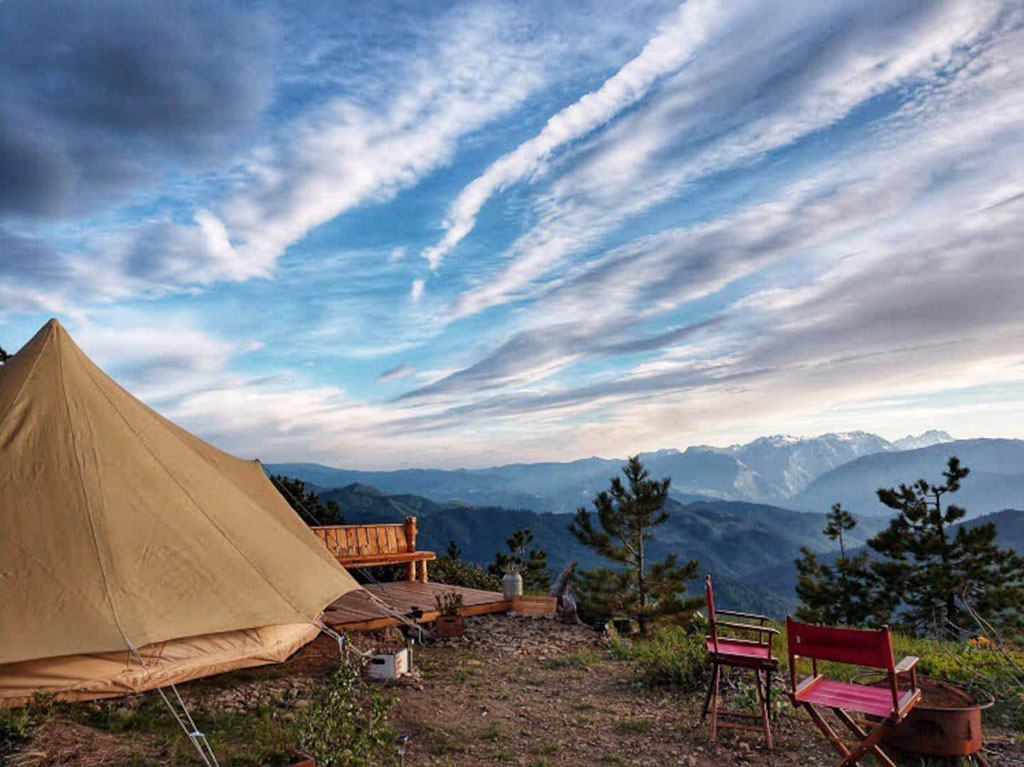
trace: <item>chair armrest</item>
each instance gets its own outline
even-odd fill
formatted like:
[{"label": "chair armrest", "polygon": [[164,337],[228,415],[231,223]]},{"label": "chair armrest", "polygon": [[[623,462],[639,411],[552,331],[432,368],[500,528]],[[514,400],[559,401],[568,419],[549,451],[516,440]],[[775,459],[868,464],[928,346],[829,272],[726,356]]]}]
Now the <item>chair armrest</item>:
[{"label": "chair armrest", "polygon": [[725,610],[716,608],[715,613],[719,614],[765,622],[769,621],[771,619],[766,616],[735,611]]},{"label": "chair armrest", "polygon": [[909,672],[915,668],[919,661],[919,658],[915,656],[905,656],[894,668],[894,672],[897,674],[901,674]]},{"label": "chair armrest", "polygon": [[738,630],[745,630],[765,634],[776,635],[780,633],[777,629],[770,627],[747,624],[722,621],[715,621],[716,627],[725,627]]}]

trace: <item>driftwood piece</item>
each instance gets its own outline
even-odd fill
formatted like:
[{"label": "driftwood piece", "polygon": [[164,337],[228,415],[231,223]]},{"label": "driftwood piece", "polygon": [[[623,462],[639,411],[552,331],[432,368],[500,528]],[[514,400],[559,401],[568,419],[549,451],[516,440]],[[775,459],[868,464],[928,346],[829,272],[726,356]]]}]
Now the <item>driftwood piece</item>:
[{"label": "driftwood piece", "polygon": [[551,588],[549,595],[557,599],[556,617],[562,622],[577,625],[581,623],[577,613],[577,607],[575,599],[572,593],[571,584],[577,565],[577,561],[570,561],[565,565]]}]

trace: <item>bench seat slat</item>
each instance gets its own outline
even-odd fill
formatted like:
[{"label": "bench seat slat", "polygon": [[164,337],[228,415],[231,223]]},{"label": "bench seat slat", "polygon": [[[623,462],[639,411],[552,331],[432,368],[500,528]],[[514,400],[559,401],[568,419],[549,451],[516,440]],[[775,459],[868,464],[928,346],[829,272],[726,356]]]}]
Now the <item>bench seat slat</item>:
[{"label": "bench seat slat", "polygon": [[436,559],[436,554],[432,552],[408,552],[403,554],[388,554],[357,556],[341,556],[337,557],[340,564],[358,566],[373,566],[385,564],[393,564],[417,561],[431,561]]}]

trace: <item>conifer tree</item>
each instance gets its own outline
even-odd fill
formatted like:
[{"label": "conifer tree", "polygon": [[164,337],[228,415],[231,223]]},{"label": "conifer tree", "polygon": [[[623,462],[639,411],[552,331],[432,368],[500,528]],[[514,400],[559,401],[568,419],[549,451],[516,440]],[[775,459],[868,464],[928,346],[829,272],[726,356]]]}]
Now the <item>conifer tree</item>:
[{"label": "conifer tree", "polygon": [[0,345],[0,366],[3,366],[10,359],[11,355]]},{"label": "conifer tree", "polygon": [[827,522],[826,527],[823,532],[829,539],[839,542],[841,558],[845,559],[846,557],[843,533],[852,529],[856,526],[856,522],[852,515],[846,510],[842,508],[841,503],[836,503],[832,507],[827,516]]},{"label": "conifer tree", "polygon": [[851,557],[846,555],[844,533],[855,528],[857,520],[837,502],[828,514],[826,526],[822,532],[828,539],[839,542],[840,554],[833,564],[826,564],[806,547],[801,547],[802,556],[795,561],[798,573],[796,592],[801,601],[797,611],[797,618],[804,621],[833,625],[856,626],[879,623],[879,617],[884,611],[880,607],[876,583],[868,564],[868,552],[862,551]]},{"label": "conifer tree", "polygon": [[697,575],[698,564],[696,559],[680,566],[674,553],[657,563],[649,564],[644,545],[652,536],[652,530],[666,521],[668,514],[664,507],[671,479],[653,480],[638,457],[631,457],[623,468],[626,484],[618,477],[611,479],[610,490],[600,492],[593,501],[597,527],[590,511],[583,507],[578,509],[569,530],[579,541],[620,567],[581,571],[578,592],[586,613],[608,617],[627,617],[635,620],[644,634],[652,624],[659,622],[680,622],[686,619],[702,604],[702,599],[685,597],[686,582]]},{"label": "conifer tree", "polygon": [[919,634],[937,630],[940,635],[954,635],[956,627],[969,626],[969,618],[958,601],[957,597],[968,592],[972,602],[984,618],[1006,627],[1020,627],[1024,620],[1024,559],[1011,550],[997,548],[994,541],[997,531],[993,522],[969,527],[956,523],[964,518],[966,510],[951,503],[944,503],[945,496],[957,492],[970,471],[955,457],[950,457],[941,484],[932,484],[923,478],[911,485],[878,489],[880,502],[899,513],[886,528],[867,543],[885,559],[871,564],[874,574],[883,583],[885,590],[899,598],[904,608],[897,615],[909,631]]},{"label": "conifer tree", "polygon": [[337,525],[344,524],[344,518],[337,502],[331,499],[327,500],[326,504],[322,504],[315,492],[306,490],[306,486],[303,481],[281,475],[275,475],[270,478],[282,495],[308,525]]},{"label": "conifer tree", "polygon": [[538,547],[529,548],[534,541],[534,536],[530,528],[515,530],[505,541],[510,553],[496,552],[494,563],[488,568],[490,573],[499,577],[512,570],[522,575],[524,588],[530,590],[547,590],[550,586],[550,576],[547,563],[547,550]]}]

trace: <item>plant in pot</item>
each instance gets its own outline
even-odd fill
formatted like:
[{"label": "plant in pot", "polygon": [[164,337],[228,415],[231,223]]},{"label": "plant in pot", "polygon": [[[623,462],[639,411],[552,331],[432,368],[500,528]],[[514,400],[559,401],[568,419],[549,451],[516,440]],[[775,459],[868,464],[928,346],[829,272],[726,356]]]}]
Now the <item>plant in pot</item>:
[{"label": "plant in pot", "polygon": [[455,637],[463,635],[464,627],[462,615],[463,599],[460,593],[449,590],[435,596],[438,615],[435,626],[435,633],[440,637]]}]

